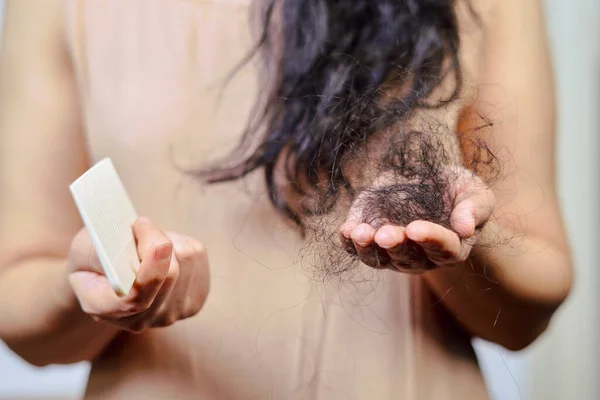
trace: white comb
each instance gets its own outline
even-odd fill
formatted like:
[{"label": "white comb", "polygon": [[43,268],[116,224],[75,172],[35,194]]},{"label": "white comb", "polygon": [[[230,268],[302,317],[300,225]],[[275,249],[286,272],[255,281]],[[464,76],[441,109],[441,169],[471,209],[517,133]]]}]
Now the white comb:
[{"label": "white comb", "polygon": [[133,224],[137,218],[136,212],[112,162],[109,158],[105,158],[96,164],[70,185],[71,192],[83,221],[88,231],[106,276],[116,294],[123,297],[128,294],[135,280],[140,261],[138,255],[132,228]]}]

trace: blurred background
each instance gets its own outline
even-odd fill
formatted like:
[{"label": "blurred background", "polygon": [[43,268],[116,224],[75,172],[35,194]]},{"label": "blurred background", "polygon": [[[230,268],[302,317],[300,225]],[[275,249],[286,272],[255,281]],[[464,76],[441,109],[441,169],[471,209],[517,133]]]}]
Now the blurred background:
[{"label": "blurred background", "polygon": [[[552,327],[546,335],[529,348],[519,353],[511,353],[483,341],[476,341],[476,347],[491,394],[495,400],[561,400],[566,399],[595,400],[600,398],[600,297],[596,289],[600,284],[600,236],[599,227],[600,181],[598,177],[600,154],[600,45],[596,41],[600,36],[600,0],[546,0],[546,14],[558,93],[559,120],[558,160],[560,193],[567,227],[570,234],[576,266],[576,284],[573,294],[559,312]],[[34,368],[17,358],[0,341],[0,399],[77,399],[82,395],[86,382],[89,366],[85,364]],[[0,0],[0,22],[4,2]]]}]

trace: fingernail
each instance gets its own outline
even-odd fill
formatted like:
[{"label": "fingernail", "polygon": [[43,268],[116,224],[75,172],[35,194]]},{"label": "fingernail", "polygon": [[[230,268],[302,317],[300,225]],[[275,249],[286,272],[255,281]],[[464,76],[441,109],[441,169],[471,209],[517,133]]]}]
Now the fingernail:
[{"label": "fingernail", "polygon": [[343,224],[341,228],[341,232],[344,237],[349,238],[351,237],[351,234],[353,230],[356,226],[356,224],[351,222],[346,222],[348,223]]},{"label": "fingernail", "polygon": [[360,225],[354,232],[353,238],[355,242],[355,243],[362,247],[367,247],[370,243],[370,242],[367,236],[369,235],[368,228],[363,225]]},{"label": "fingernail", "polygon": [[137,222],[142,223],[150,223],[150,220],[146,217],[139,217],[137,220]]},{"label": "fingernail", "polygon": [[155,253],[155,259],[160,262],[164,262],[169,260],[171,258],[172,250],[172,245],[169,243],[165,243],[156,248]]}]

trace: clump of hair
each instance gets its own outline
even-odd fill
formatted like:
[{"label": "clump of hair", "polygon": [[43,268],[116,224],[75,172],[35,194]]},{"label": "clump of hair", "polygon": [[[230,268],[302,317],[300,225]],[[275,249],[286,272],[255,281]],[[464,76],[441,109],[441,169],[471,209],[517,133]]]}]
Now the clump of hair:
[{"label": "clump of hair", "polygon": [[[351,153],[347,156],[361,165],[369,164],[371,171],[366,172],[362,185],[342,188],[334,207],[327,207],[327,211],[316,212],[304,220],[305,231],[308,238],[304,252],[312,257],[304,259],[304,265],[310,269],[312,274],[320,279],[339,277],[345,280],[353,280],[364,277],[364,268],[360,268],[359,258],[351,248],[346,248],[339,232],[340,227],[347,219],[350,212],[359,223],[367,223],[376,229],[387,224],[406,226],[412,221],[421,220],[433,222],[450,229],[450,217],[455,201],[451,187],[460,179],[460,171],[453,167],[453,157],[445,151],[444,140],[447,136],[441,132],[430,133],[400,130],[385,137],[382,143],[378,143],[379,148],[384,150],[374,159],[363,150]],[[411,264],[423,264],[425,254],[419,248],[408,243],[406,247],[411,255]],[[381,249],[378,259],[384,266],[388,256]],[[414,271],[422,270],[420,265]]]},{"label": "clump of hair", "polygon": [[[459,59],[459,31],[454,0],[263,0],[256,2],[261,28],[257,44],[246,61],[260,54],[264,68],[262,91],[239,146],[224,165],[200,172],[208,181],[214,183],[236,180],[258,169],[263,169],[270,200],[278,211],[295,221],[308,238],[313,250],[315,264],[324,264],[328,274],[339,274],[351,269],[352,254],[336,251],[341,247],[336,232],[353,203],[364,202],[361,219],[376,226],[389,222],[402,225],[416,219],[429,220],[448,227],[453,199],[449,197],[454,158],[445,153],[442,129],[412,129],[409,120],[420,111],[442,109],[458,98],[463,85]],[[371,165],[372,174],[353,180],[349,178],[348,164],[356,160]],[[287,184],[302,201],[291,205],[288,197],[284,196],[275,175],[281,165]],[[370,161],[369,144],[378,139],[386,131],[387,151]],[[390,177],[386,184],[378,185],[374,179],[384,173]]]}]

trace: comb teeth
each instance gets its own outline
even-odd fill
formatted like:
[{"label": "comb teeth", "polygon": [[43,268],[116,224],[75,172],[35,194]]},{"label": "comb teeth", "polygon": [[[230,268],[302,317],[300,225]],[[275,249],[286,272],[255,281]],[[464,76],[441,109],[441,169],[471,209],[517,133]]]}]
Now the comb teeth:
[{"label": "comb teeth", "polygon": [[105,158],[96,164],[70,185],[70,190],[99,258],[106,276],[116,294],[120,296],[127,295],[133,285],[140,262],[138,255],[132,228],[137,216],[133,206],[112,162],[109,158]]}]

